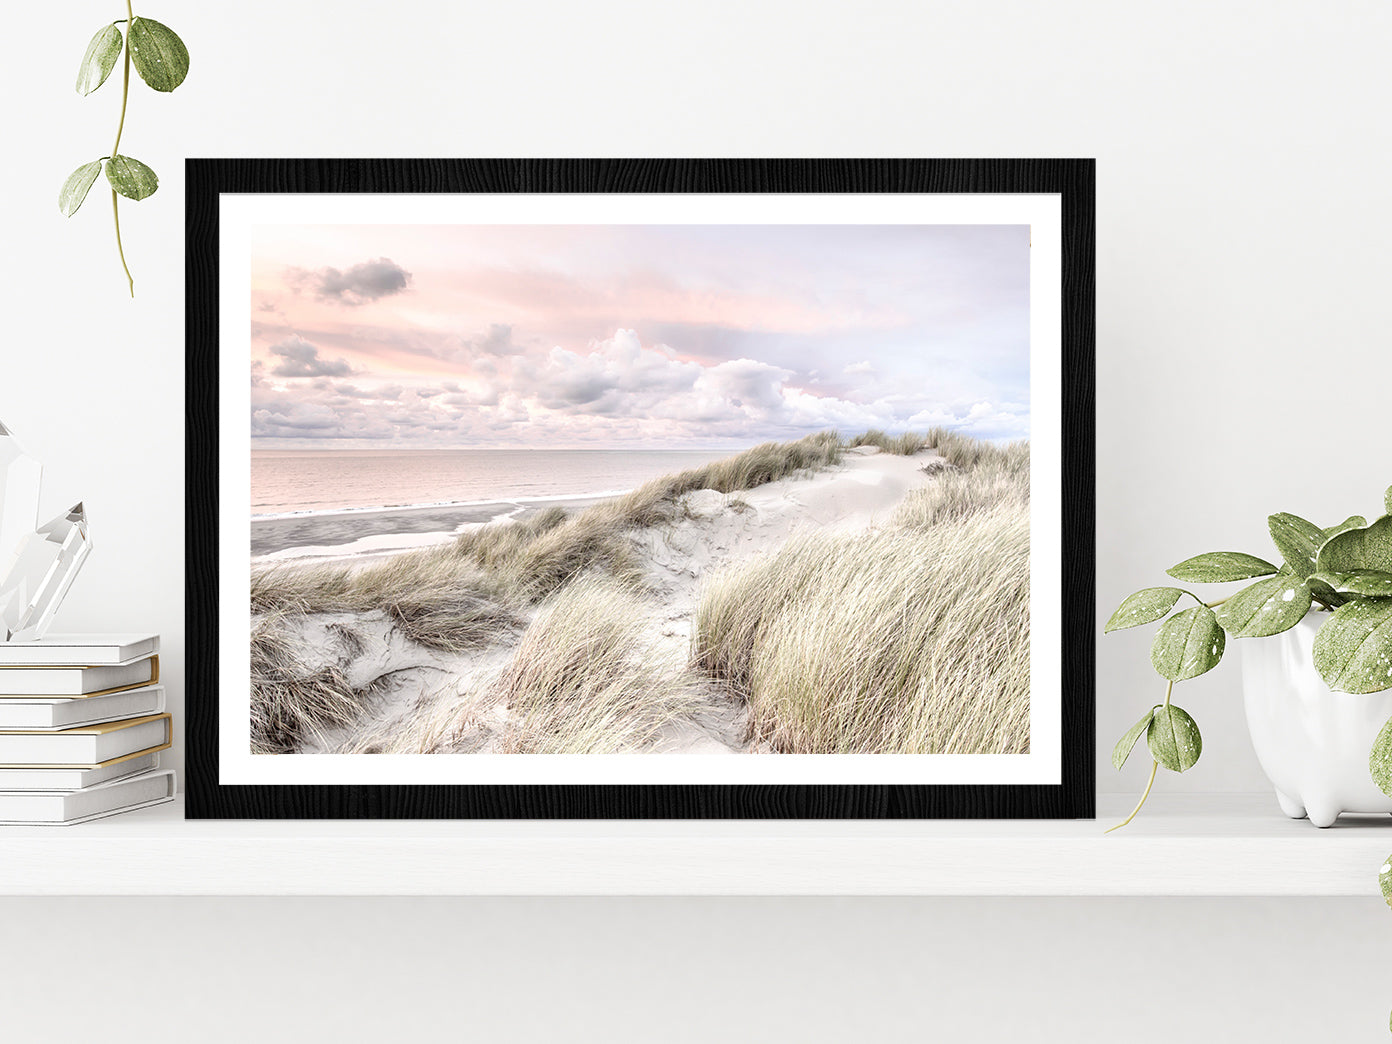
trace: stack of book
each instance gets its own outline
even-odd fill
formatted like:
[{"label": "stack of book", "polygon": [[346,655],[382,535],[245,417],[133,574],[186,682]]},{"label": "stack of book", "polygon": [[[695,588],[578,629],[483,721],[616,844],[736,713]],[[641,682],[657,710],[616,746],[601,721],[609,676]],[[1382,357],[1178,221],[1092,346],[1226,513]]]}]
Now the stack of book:
[{"label": "stack of book", "polygon": [[34,642],[0,642],[0,824],[73,824],[174,799],[174,771],[159,768],[160,752],[172,744],[172,727],[159,677],[158,636],[146,634],[115,635],[50,635]]}]

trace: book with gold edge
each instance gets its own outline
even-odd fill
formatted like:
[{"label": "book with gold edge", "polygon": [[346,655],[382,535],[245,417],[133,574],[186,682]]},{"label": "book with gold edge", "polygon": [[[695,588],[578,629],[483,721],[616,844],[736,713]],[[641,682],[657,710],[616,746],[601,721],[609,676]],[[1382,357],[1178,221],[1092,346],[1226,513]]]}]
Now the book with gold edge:
[{"label": "book with gold edge", "polygon": [[165,711],[165,691],[163,686],[153,685],[119,690],[77,698],[45,697],[10,697],[0,700],[0,730],[22,730],[55,731],[157,714]]},{"label": "book with gold edge", "polygon": [[0,667],[0,698],[45,696],[76,697],[104,694],[121,689],[154,684],[159,680],[159,659],[156,654],[127,664],[76,666],[50,666]]},{"label": "book with gold edge", "polygon": [[170,715],[166,713],[150,716],[50,732],[0,730],[0,766],[80,766],[95,767],[111,760],[167,748],[172,741],[172,725]]}]

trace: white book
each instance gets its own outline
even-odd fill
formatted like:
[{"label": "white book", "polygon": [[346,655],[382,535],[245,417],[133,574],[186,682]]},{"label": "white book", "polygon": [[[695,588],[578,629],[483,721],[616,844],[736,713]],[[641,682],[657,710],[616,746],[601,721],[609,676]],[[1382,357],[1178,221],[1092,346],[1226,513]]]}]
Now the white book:
[{"label": "white book", "polygon": [[0,791],[0,825],[70,825],[173,800],[176,792],[175,772],[165,769],[135,775],[120,780],[78,790],[62,792],[22,791]]},{"label": "white book", "polygon": [[37,698],[11,697],[0,699],[0,730],[27,730],[54,731],[157,714],[165,710],[165,691],[163,686],[156,685],[128,689],[80,698]]},{"label": "white book", "polygon": [[155,684],[159,679],[159,656],[152,656],[126,664],[86,666],[87,667],[66,666],[0,667],[0,697],[19,696],[43,696],[76,697],[110,692],[116,689]]},{"label": "white book", "polygon": [[83,789],[150,771],[159,767],[160,754],[152,752],[116,759],[94,767],[12,767],[0,766],[0,791],[28,790],[63,791]]},{"label": "white book", "polygon": [[167,747],[171,741],[171,721],[168,713],[146,717],[50,732],[0,731],[0,765],[94,767],[113,759],[136,753],[144,753]]},{"label": "white book", "polygon": [[123,664],[146,658],[159,651],[159,635],[144,633],[123,633],[119,634],[50,634],[39,640],[26,642],[0,642],[0,667],[19,666],[87,666]]}]

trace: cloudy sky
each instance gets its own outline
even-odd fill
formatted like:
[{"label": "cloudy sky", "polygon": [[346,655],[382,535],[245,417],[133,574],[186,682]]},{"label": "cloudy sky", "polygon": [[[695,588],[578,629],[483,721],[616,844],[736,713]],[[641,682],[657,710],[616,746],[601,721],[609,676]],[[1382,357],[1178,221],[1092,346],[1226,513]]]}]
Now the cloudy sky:
[{"label": "cloudy sky", "polygon": [[251,425],[256,447],[729,447],[834,428],[850,434],[872,426],[897,431],[945,424],[986,439],[1029,436],[1028,226],[575,226],[339,225],[258,227],[252,234]]}]

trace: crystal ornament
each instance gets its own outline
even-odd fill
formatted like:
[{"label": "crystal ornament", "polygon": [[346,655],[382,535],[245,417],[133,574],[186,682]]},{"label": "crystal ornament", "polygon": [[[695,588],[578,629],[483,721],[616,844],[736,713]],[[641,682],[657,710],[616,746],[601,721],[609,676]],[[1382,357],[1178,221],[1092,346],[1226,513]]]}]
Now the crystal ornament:
[{"label": "crystal ornament", "polygon": [[10,571],[0,583],[0,612],[3,616],[5,641],[35,641],[42,638],[91,549],[87,517],[81,502],[70,510],[29,534],[22,542],[12,562]]},{"label": "crystal ornament", "polygon": [[38,507],[42,469],[40,463],[25,454],[7,427],[0,422],[0,571],[5,570],[22,541],[34,532],[38,518]]}]

